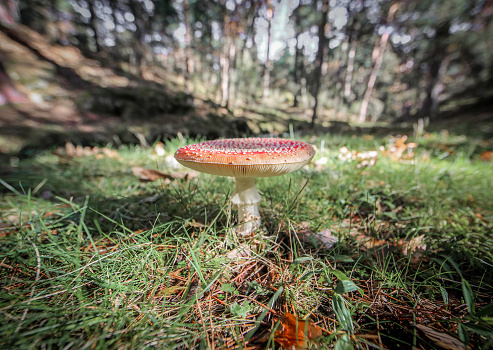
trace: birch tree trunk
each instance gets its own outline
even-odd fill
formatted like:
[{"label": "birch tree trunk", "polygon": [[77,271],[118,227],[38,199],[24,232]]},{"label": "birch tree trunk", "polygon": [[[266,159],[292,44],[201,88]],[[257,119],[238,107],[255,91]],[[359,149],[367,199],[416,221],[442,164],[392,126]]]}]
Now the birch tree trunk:
[{"label": "birch tree trunk", "polygon": [[374,50],[373,55],[374,63],[371,70],[368,81],[367,87],[365,91],[361,105],[359,116],[359,122],[365,122],[367,117],[367,113],[368,107],[371,97],[381,65],[383,61],[386,45],[388,41],[390,33],[389,24],[393,20],[395,13],[399,6],[399,3],[395,3],[390,7],[387,18],[386,23],[387,26],[380,40],[377,50]]},{"label": "birch tree trunk", "polygon": [[356,49],[356,41],[355,39],[352,35],[349,39],[350,43],[350,48],[349,48],[347,64],[346,74],[344,86],[344,98],[346,103],[348,102],[351,95],[352,89],[352,82],[354,69],[354,65]]},{"label": "birch tree trunk", "polygon": [[231,42],[230,33],[230,18],[227,12],[226,8],[224,8],[223,36],[224,43],[220,55],[221,77],[221,100],[220,104],[224,107],[227,107],[229,103],[229,92],[230,78],[229,74],[230,68],[230,57],[229,59]]},{"label": "birch tree trunk", "polygon": [[266,60],[264,68],[263,81],[263,97],[264,103],[269,96],[270,76],[270,58],[271,30],[271,22],[273,11],[270,6],[270,2],[268,2],[267,17],[268,24],[267,33],[267,47]]}]

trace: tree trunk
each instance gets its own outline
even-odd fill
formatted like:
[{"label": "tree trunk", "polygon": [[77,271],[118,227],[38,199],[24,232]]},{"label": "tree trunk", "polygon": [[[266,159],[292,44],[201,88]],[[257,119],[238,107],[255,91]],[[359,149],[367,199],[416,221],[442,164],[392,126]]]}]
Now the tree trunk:
[{"label": "tree trunk", "polygon": [[344,88],[344,99],[346,103],[347,105],[348,103],[351,95],[352,89],[352,82],[354,69],[354,65],[356,49],[356,41],[354,37],[350,36],[349,40],[350,44],[348,55],[346,73]]},{"label": "tree trunk", "polygon": [[313,128],[315,124],[315,120],[317,119],[318,97],[319,92],[321,83],[322,67],[327,46],[327,41],[325,33],[326,31],[328,10],[329,6],[329,0],[323,0],[322,9],[322,18],[319,23],[318,30],[318,49],[316,59],[316,65],[314,71],[314,78],[312,90],[313,94],[314,100],[313,112],[311,122],[311,127]]},{"label": "tree trunk", "polygon": [[143,18],[144,10],[141,3],[136,0],[130,0],[128,3],[130,9],[133,15],[134,15],[136,28],[134,39],[134,45],[135,65],[141,77],[143,74],[148,62],[147,57],[147,48],[145,43],[146,25],[146,20]]},{"label": "tree trunk", "polygon": [[445,42],[446,42],[446,38],[449,34],[450,22],[445,22],[437,29],[435,43],[436,43],[432,52],[428,82],[426,88],[426,96],[421,108],[421,116],[435,118],[439,111],[439,97],[443,90],[443,79],[448,69],[451,58],[451,56],[446,54],[447,48]]},{"label": "tree trunk", "polygon": [[301,4],[294,10],[295,22],[295,26],[297,42],[295,50],[295,57],[293,73],[293,79],[296,86],[296,90],[294,94],[293,107],[298,107],[299,100],[301,93],[300,77],[301,69],[299,61],[302,56],[301,49],[298,47],[299,43],[298,39],[301,32],[301,17],[299,12]]},{"label": "tree trunk", "polygon": [[264,103],[269,96],[270,76],[270,58],[271,30],[271,22],[273,11],[270,5],[270,0],[267,5],[268,6],[267,13],[268,28],[267,29],[267,49],[266,60],[264,68],[263,81],[263,97]]},{"label": "tree trunk", "polygon": [[227,107],[229,103],[229,87],[230,83],[229,79],[230,61],[229,57],[230,51],[231,40],[230,33],[230,18],[225,7],[224,6],[223,38],[224,42],[223,46],[221,50],[220,58],[221,74],[221,100],[220,104],[224,107]]},{"label": "tree trunk", "polygon": [[390,33],[388,26],[393,19],[396,11],[399,7],[399,3],[394,3],[396,4],[391,5],[389,11],[386,22],[387,27],[380,40],[380,43],[377,50],[373,53],[372,57],[374,60],[374,64],[371,70],[367,86],[361,105],[359,116],[359,122],[365,122],[366,120],[368,107],[371,97],[376,81],[377,76],[381,67],[383,61],[385,50],[386,45],[388,41]]},{"label": "tree trunk", "polygon": [[427,94],[424,102],[423,103],[421,114],[424,116],[427,116],[431,118],[435,118],[438,114],[439,110],[439,98],[444,89],[443,79],[448,69],[449,64],[451,59],[450,55],[448,55],[433,67],[432,80],[431,78],[426,90]]},{"label": "tree trunk", "polygon": [[234,110],[236,107],[236,88],[237,74],[236,70],[237,64],[237,57],[236,52],[237,54],[236,42],[235,37],[232,36],[229,51],[230,70],[229,71],[229,85],[228,87],[230,99],[230,103],[228,103],[228,109],[232,100],[232,109]]},{"label": "tree trunk", "polygon": [[89,2],[89,4],[88,5],[91,17],[89,24],[90,29],[94,32],[93,36],[95,45],[95,48],[97,53],[101,52],[101,46],[99,42],[99,37],[97,29],[97,19],[94,8],[95,5],[94,2]]},{"label": "tree trunk", "polygon": [[185,36],[185,51],[184,49],[185,57],[185,88],[187,93],[190,93],[191,89],[190,88],[190,76],[193,72],[193,63],[191,57],[190,49],[191,41],[191,30],[189,20],[189,7],[188,0],[183,0],[183,13],[186,31]]}]

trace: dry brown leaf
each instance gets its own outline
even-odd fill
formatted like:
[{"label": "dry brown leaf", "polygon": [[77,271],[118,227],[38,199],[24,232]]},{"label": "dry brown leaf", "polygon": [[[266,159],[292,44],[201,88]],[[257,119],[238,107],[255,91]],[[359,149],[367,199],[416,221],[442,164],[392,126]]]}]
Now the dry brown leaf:
[{"label": "dry brown leaf", "polygon": [[406,144],[406,141],[408,137],[406,135],[394,140],[388,147],[386,150],[384,146],[379,147],[382,155],[389,157],[393,161],[398,161],[406,159],[407,160],[414,158],[414,154],[413,150],[419,146],[415,143],[411,142]]},{"label": "dry brown leaf", "polygon": [[469,346],[465,347],[462,342],[462,341],[452,336],[445,333],[440,332],[433,329],[424,325],[420,325],[415,326],[426,334],[425,335],[433,341],[437,345],[445,349],[452,350],[467,350],[471,348]]},{"label": "dry brown leaf", "polygon": [[359,245],[364,249],[372,249],[388,245],[392,247],[398,247],[403,255],[410,256],[417,252],[426,250],[426,244],[423,243],[425,236],[424,234],[413,238],[408,240],[401,239],[397,241],[393,241],[381,240],[361,234],[360,234],[355,237]]},{"label": "dry brown leaf", "polygon": [[96,146],[91,148],[87,146],[83,147],[79,145],[76,146],[70,142],[66,142],[64,149],[59,147],[55,152],[55,154],[61,157],[75,158],[81,157],[94,156],[98,159],[102,159],[105,156],[109,158],[115,158],[115,159],[119,158],[119,154],[117,150],[112,150],[106,147],[100,148]]},{"label": "dry brown leaf", "polygon": [[106,147],[103,147],[101,150],[101,152],[109,158],[113,158],[115,159],[119,158],[119,154],[116,150],[112,150]]},{"label": "dry brown leaf", "polygon": [[65,152],[66,156],[70,157],[74,157],[75,155],[75,147],[72,143],[68,142],[65,145]]},{"label": "dry brown leaf", "polygon": [[408,241],[400,240],[399,242],[400,250],[404,255],[409,256],[416,252],[418,250],[426,250],[426,244],[422,243],[425,236],[424,234],[413,238]]},{"label": "dry brown leaf", "polygon": [[362,250],[371,249],[384,246],[385,245],[390,244],[385,240],[378,240],[375,238],[371,237],[361,234],[360,234],[355,237]]},{"label": "dry brown leaf", "polygon": [[199,173],[195,171],[191,170],[193,171],[177,172],[173,172],[169,174],[175,179],[182,179],[187,181],[197,177],[199,176]]},{"label": "dry brown leaf", "polygon": [[169,286],[171,287],[167,287],[160,290],[155,294],[155,297],[166,297],[171,295],[178,291],[186,289],[186,287],[184,286]]},{"label": "dry brown leaf", "polygon": [[172,180],[176,179],[172,175],[163,173],[160,172],[152,169],[148,169],[141,167],[131,167],[132,171],[135,176],[139,177],[139,180],[145,182],[158,180],[156,179],[165,179]]},{"label": "dry brown leaf", "polygon": [[230,260],[234,260],[238,259],[247,258],[251,256],[252,255],[252,251],[249,245],[242,244],[237,248],[234,249],[230,251],[226,254],[226,258]]},{"label": "dry brown leaf", "polygon": [[285,348],[288,349],[294,349],[298,350],[307,348],[308,340],[314,340],[322,336],[322,329],[309,320],[299,319],[291,313],[287,313],[279,320],[282,322],[274,334],[274,340]]},{"label": "dry brown leaf", "polygon": [[299,239],[304,242],[309,243],[318,248],[320,247],[324,249],[330,249],[339,241],[338,237],[332,235],[331,231],[328,229],[315,233],[308,229],[304,229],[297,232]]}]

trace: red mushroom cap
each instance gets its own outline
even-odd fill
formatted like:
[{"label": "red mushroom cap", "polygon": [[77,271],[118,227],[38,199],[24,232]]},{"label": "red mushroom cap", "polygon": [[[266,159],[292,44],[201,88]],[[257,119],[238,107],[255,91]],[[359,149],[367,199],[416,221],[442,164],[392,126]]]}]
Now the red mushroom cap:
[{"label": "red mushroom cap", "polygon": [[238,138],[209,141],[182,147],[175,153],[175,157],[178,162],[185,166],[198,171],[215,175],[238,177],[267,177],[281,175],[291,172],[300,168],[312,160],[315,152],[312,146],[304,142],[285,139],[267,138]]}]

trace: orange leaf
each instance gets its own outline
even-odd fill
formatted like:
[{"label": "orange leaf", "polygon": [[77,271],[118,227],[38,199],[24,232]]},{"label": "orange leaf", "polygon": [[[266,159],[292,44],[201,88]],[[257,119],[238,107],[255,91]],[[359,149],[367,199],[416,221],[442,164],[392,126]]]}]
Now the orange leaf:
[{"label": "orange leaf", "polygon": [[481,152],[480,158],[484,161],[493,161],[493,151],[486,151],[482,153]]},{"label": "orange leaf", "polygon": [[287,349],[294,349],[298,350],[307,348],[307,340],[313,340],[320,337],[322,334],[322,329],[309,320],[298,319],[297,317],[290,313],[286,313],[281,319],[281,323],[274,335],[274,340]]}]

